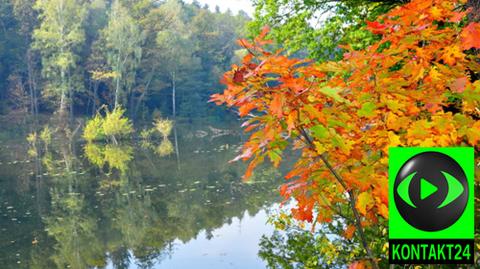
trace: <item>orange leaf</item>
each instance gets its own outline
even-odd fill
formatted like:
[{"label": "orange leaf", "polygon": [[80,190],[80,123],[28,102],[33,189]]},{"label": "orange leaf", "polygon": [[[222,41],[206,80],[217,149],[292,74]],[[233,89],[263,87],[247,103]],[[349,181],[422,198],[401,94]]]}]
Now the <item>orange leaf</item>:
[{"label": "orange leaf", "polygon": [[349,266],[349,269],[366,269],[366,266],[364,261],[357,261],[353,263]]},{"label": "orange leaf", "polygon": [[257,38],[260,40],[263,40],[270,30],[270,27],[267,25],[265,25],[262,29],[261,33],[260,34]]},{"label": "orange leaf", "polygon": [[467,12],[453,12],[453,14],[451,18],[450,17],[449,21],[455,23],[459,23],[465,16]]},{"label": "orange leaf", "polygon": [[248,181],[248,180],[252,175],[254,169],[257,165],[257,162],[254,160],[250,162],[248,166],[244,175],[243,174],[243,179],[244,181]]},{"label": "orange leaf", "polygon": [[443,54],[441,58],[447,64],[451,66],[453,66],[458,58],[463,58],[464,56],[458,45],[453,45],[445,48],[445,52]]},{"label": "orange leaf", "polygon": [[283,108],[285,96],[281,94],[278,93],[273,95],[273,99],[271,103],[270,104],[270,112],[278,118],[281,118],[283,115]]},{"label": "orange leaf", "polygon": [[389,213],[388,208],[385,204],[381,204],[377,206],[378,210],[378,213],[383,217],[386,219],[390,218],[389,217]]},{"label": "orange leaf", "polygon": [[465,50],[472,48],[480,48],[480,24],[478,23],[473,22],[469,24],[462,30],[462,31],[460,35],[462,42],[462,48]]},{"label": "orange leaf", "polygon": [[239,115],[242,117],[248,115],[248,113],[252,110],[256,108],[256,105],[253,103],[247,103],[239,107]]},{"label": "orange leaf", "polygon": [[291,131],[295,129],[295,123],[297,119],[297,113],[298,112],[294,111],[290,113],[287,118],[287,128],[290,135]]},{"label": "orange leaf", "polygon": [[348,225],[347,229],[345,230],[344,235],[347,239],[351,239],[353,236],[356,230],[355,226],[353,225]]}]

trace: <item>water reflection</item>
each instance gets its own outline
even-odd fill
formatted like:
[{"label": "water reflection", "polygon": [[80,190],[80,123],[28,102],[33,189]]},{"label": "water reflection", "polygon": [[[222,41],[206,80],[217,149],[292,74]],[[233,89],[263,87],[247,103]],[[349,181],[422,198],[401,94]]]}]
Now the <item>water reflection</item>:
[{"label": "water reflection", "polygon": [[[158,141],[149,141],[154,147],[142,147],[142,140],[137,143],[101,144],[81,144],[68,137],[53,137],[47,142],[38,137],[23,143],[3,141],[1,145],[0,162],[0,268],[130,268],[134,262],[141,268],[164,268],[161,262],[172,263],[168,257],[175,257],[175,251],[180,243],[193,242],[200,246],[214,237],[215,231],[223,226],[240,221],[247,216],[253,216],[277,201],[277,183],[272,178],[281,178],[275,169],[260,170],[254,177],[251,184],[243,184],[240,179],[244,169],[242,164],[233,165],[226,162],[232,159],[240,143],[240,138],[230,134],[211,139],[211,136],[197,137],[195,131],[179,128],[178,149],[182,159],[178,164],[173,143],[166,138]],[[265,225],[256,225],[257,233],[263,233]],[[243,242],[226,242],[222,245],[239,244]],[[199,253],[192,253],[192,258],[198,258]],[[252,250],[258,247],[248,245]]]}]

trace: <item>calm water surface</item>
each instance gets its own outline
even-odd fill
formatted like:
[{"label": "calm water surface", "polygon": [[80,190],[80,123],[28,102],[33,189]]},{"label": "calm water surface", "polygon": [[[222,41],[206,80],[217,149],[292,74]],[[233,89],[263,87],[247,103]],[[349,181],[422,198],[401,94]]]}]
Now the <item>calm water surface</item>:
[{"label": "calm water surface", "polygon": [[242,163],[228,164],[235,155],[243,139],[234,131],[224,129],[220,133],[204,124],[199,127],[179,126],[176,144],[173,134],[167,142],[160,139],[123,143],[116,145],[101,143],[89,144],[66,137],[53,136],[50,144],[39,140],[27,142],[26,132],[17,135],[3,136],[0,142],[0,268],[183,268],[250,268],[265,268],[265,263],[257,256],[259,239],[264,234],[271,234],[273,229],[267,222],[269,210],[276,207],[280,173],[272,168],[259,169],[250,183],[243,183],[240,178],[245,168]]}]

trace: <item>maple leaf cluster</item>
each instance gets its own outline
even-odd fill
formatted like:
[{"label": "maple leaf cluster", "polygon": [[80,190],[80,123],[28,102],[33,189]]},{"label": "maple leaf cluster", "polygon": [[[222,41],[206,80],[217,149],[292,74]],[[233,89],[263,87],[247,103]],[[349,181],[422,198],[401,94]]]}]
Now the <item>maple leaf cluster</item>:
[{"label": "maple leaf cluster", "polygon": [[[245,119],[243,126],[251,135],[237,159],[251,160],[244,178],[249,177],[256,166],[267,159],[278,167],[288,146],[302,153],[293,168],[286,176],[287,182],[279,189],[285,198],[294,198],[298,203],[292,214],[297,220],[328,222],[334,218],[336,205],[348,203],[353,199],[355,209],[361,214],[363,228],[375,224],[381,219],[388,219],[388,148],[398,146],[472,146],[479,150],[480,132],[480,82],[479,78],[480,62],[475,50],[480,48],[480,23],[466,23],[467,10],[461,10],[465,1],[414,0],[404,5],[396,7],[373,22],[367,22],[367,29],[381,36],[380,40],[363,50],[356,51],[345,45],[347,51],[341,61],[318,63],[304,59],[289,58],[280,51],[268,52],[267,28],[252,43],[242,39],[239,43],[249,51],[242,64],[225,73],[222,80],[227,87],[222,94],[212,95],[212,102],[238,108],[239,115]],[[355,230],[350,226],[346,234],[351,237]]]}]

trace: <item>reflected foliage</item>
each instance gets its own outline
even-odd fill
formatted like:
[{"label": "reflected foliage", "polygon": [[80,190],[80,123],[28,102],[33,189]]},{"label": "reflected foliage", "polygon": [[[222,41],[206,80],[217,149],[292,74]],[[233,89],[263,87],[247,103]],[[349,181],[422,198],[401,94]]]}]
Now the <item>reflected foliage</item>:
[{"label": "reflected foliage", "polygon": [[[173,155],[160,158],[156,149],[146,149],[134,144],[81,144],[52,132],[51,144],[46,148],[41,145],[38,138],[16,144],[12,142],[0,144],[3,148],[9,144],[10,153],[0,153],[0,258],[2,268],[106,268],[109,264],[116,268],[127,268],[135,263],[141,268],[149,268],[171,254],[176,244],[194,239],[203,231],[208,235],[234,218],[242,218],[246,210],[251,216],[277,200],[277,183],[270,179],[281,177],[275,169],[258,170],[250,184],[242,183],[240,178],[245,168],[240,164],[236,165],[228,164],[228,160],[233,158],[240,142],[238,137],[230,135],[221,136],[213,139],[195,136],[199,131],[189,126],[178,126],[180,162]],[[38,153],[26,160],[19,160],[29,150],[34,150]],[[211,132],[204,128],[204,132]]]}]

